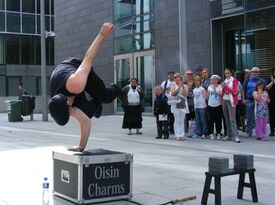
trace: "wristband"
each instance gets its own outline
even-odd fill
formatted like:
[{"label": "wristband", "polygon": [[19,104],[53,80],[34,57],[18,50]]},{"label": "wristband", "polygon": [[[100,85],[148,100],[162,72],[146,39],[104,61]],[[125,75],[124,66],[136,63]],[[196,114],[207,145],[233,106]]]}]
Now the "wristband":
[{"label": "wristband", "polygon": [[103,36],[105,39],[106,37],[106,35],[101,31],[99,31],[99,34]]}]

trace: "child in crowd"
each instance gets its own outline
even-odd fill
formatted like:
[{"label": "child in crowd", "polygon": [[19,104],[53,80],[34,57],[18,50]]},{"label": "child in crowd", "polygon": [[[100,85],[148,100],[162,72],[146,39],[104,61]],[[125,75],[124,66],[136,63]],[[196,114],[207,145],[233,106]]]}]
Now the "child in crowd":
[{"label": "child in crowd", "polygon": [[270,101],[268,94],[264,89],[264,86],[262,81],[259,81],[256,86],[256,88],[254,92],[253,93],[253,97],[255,101],[256,106],[255,107],[255,113],[256,117],[255,126],[256,136],[257,140],[267,140],[266,135],[266,130],[268,114],[268,105]]},{"label": "child in crowd", "polygon": [[222,107],[222,97],[221,99],[222,85],[218,84],[221,78],[217,75],[212,75],[210,79],[211,83],[208,89],[207,96],[208,94],[208,114],[209,116],[208,131],[210,139],[214,140],[215,139],[214,134],[214,125],[215,123],[217,141],[221,139],[222,121],[222,114],[223,116]]},{"label": "child in crowd", "polygon": [[198,76],[196,76],[194,80],[195,86],[194,90],[193,88],[194,100],[195,115],[196,125],[196,133],[198,137],[199,135],[201,139],[205,139],[205,138],[207,134],[207,130],[206,113],[206,91],[201,85],[201,78]]},{"label": "child in crowd", "polygon": [[158,86],[155,87],[155,90],[156,96],[154,100],[154,115],[156,116],[157,130],[158,134],[156,138],[157,139],[161,139],[163,134],[165,140],[169,138],[168,125],[168,115],[169,107],[167,102],[168,100],[167,96],[164,93],[162,87],[158,85]]}]

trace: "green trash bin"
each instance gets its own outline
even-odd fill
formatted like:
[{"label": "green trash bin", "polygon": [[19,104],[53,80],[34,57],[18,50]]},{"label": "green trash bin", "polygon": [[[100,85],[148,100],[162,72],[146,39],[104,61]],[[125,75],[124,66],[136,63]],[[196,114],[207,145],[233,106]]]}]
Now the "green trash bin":
[{"label": "green trash bin", "polygon": [[22,119],[21,114],[22,101],[20,100],[15,100],[11,101],[6,101],[8,109],[8,118],[9,122],[14,122],[23,121],[23,117]]}]

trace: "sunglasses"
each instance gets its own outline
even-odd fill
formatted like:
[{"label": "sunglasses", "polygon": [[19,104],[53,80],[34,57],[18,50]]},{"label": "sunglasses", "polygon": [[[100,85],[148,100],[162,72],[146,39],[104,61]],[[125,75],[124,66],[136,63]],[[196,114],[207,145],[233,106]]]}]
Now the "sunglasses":
[{"label": "sunglasses", "polygon": [[177,78],[181,76],[179,76],[174,76],[174,78]]},{"label": "sunglasses", "polygon": [[185,75],[193,75],[193,73],[188,73]]},{"label": "sunglasses", "polygon": [[252,71],[252,73],[258,73],[258,71]]}]

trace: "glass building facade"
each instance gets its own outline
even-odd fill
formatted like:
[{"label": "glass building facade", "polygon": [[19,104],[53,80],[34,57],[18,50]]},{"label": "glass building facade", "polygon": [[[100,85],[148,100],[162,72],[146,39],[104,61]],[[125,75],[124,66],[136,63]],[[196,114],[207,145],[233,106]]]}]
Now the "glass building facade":
[{"label": "glass building facade", "polygon": [[[34,73],[39,73],[40,71],[41,57],[40,26],[40,0],[0,0],[0,83],[0,96],[14,96],[18,94],[17,87],[19,83],[23,83],[24,87],[33,95],[37,95],[41,94],[40,87],[40,79],[39,75],[33,75],[27,70],[31,67],[39,71]],[[54,0],[45,0],[45,23],[46,31],[54,31]],[[46,38],[46,65],[54,65],[54,39],[50,38]],[[9,67],[19,67],[24,70],[20,72],[8,71]]]},{"label": "glass building facade", "polygon": [[[116,28],[114,34],[114,56],[116,77],[115,78],[116,83],[121,87],[123,87],[129,83],[129,79],[134,77],[137,78],[144,91],[145,97],[145,112],[152,112],[153,96],[154,69],[154,63],[155,35],[154,31],[155,26],[154,15],[154,0],[113,0],[114,15],[113,17]],[[115,111],[119,112],[123,110],[119,100]]]},{"label": "glass building facade", "polygon": [[220,0],[211,2],[211,14],[212,36],[212,53],[213,67],[214,71],[219,72],[220,68],[231,67],[235,70],[239,71],[256,66],[260,67],[264,71],[261,73],[268,73],[272,67],[275,67],[275,0]]}]

